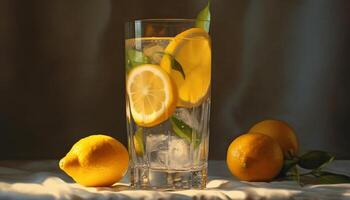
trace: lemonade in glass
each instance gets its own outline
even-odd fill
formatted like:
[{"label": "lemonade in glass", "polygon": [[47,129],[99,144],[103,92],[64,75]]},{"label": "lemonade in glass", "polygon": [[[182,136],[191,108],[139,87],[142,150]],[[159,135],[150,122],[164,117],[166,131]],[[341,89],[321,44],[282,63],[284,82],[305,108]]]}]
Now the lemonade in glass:
[{"label": "lemonade in glass", "polygon": [[128,141],[128,145],[130,157],[130,178],[132,187],[146,189],[163,189],[167,190],[193,188],[205,188],[207,176],[207,165],[209,134],[210,99],[211,77],[211,42],[210,37],[204,28],[196,27],[196,20],[187,19],[155,20],[138,20],[126,23],[125,57],[126,61],[126,106]]}]

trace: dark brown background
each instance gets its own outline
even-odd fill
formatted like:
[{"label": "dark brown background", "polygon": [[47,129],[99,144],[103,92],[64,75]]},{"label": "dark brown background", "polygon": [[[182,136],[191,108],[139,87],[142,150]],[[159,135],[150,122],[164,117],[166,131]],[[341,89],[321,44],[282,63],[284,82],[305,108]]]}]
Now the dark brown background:
[{"label": "dark brown background", "polygon": [[[59,158],[80,138],[93,133],[108,133],[126,143],[124,108],[124,94],[123,25],[125,21],[140,18],[193,18],[198,10],[207,3],[203,0],[150,0],[146,1],[126,0],[60,0],[40,1],[0,0],[0,159],[26,159]],[[350,0],[286,0],[282,1],[240,0],[212,0],[213,73],[210,159],[224,159],[226,148],[232,139],[249,128],[253,123],[266,118],[276,118],[288,121],[296,130],[303,150],[310,149],[322,149],[335,153],[341,158],[350,158],[350,135],[349,130],[350,96],[349,71],[350,37]]]}]

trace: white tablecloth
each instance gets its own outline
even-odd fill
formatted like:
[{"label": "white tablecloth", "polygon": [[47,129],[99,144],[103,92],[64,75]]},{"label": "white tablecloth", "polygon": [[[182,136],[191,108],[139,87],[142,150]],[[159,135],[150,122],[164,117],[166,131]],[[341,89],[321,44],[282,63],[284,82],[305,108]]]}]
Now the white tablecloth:
[{"label": "white tablecloth", "polygon": [[[73,183],[73,181],[57,168],[58,161],[0,161],[0,199],[24,199],[28,200],[33,199],[106,199],[150,199],[148,200],[161,199],[246,199],[252,200],[255,199],[334,199],[350,199],[350,184],[320,185],[313,185],[301,187],[293,181],[287,181],[266,183],[246,182],[241,182],[232,177],[228,171],[224,161],[209,161],[209,181],[205,190],[188,190],[168,192],[137,190],[132,190],[128,188],[128,178],[126,177],[119,183],[112,187],[106,188],[89,188]],[[350,161],[337,161],[329,166],[329,170],[340,173],[350,175]]]}]

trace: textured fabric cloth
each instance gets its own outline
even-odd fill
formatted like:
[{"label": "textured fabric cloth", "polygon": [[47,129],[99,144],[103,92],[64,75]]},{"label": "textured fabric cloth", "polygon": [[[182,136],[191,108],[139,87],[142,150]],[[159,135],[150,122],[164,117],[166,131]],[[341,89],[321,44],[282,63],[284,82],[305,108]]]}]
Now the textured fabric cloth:
[{"label": "textured fabric cloth", "polygon": [[[227,169],[224,161],[213,161],[209,162],[209,179],[207,189],[203,190],[188,190],[168,192],[137,190],[131,190],[128,186],[128,177],[125,177],[121,182],[116,184],[112,187],[100,188],[90,188],[84,187],[72,182],[72,180],[59,170],[57,161],[5,161],[0,162],[0,199],[66,199],[132,199],[144,199],[148,200],[159,199],[247,199],[251,200],[254,199],[350,199],[350,184],[318,185],[312,185],[301,187],[294,182],[288,181],[266,183],[246,182],[242,182],[235,179],[231,176]],[[350,175],[350,161],[336,161],[329,166],[329,170],[339,173]]]}]

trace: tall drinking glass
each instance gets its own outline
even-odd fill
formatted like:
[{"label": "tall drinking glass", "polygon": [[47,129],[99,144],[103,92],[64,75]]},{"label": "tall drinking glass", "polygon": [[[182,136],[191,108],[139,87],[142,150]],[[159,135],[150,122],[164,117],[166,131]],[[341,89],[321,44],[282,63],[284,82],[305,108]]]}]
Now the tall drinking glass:
[{"label": "tall drinking glass", "polygon": [[[198,21],[189,19],[147,19],[145,20],[138,20],[126,23],[125,55],[126,59],[126,107],[128,142],[130,158],[130,176],[131,186],[135,188],[172,190],[194,188],[205,188],[207,177],[207,166],[209,135],[210,98],[211,78],[211,42],[210,37],[204,29],[195,27]],[[210,23],[204,21],[200,23]]]}]

